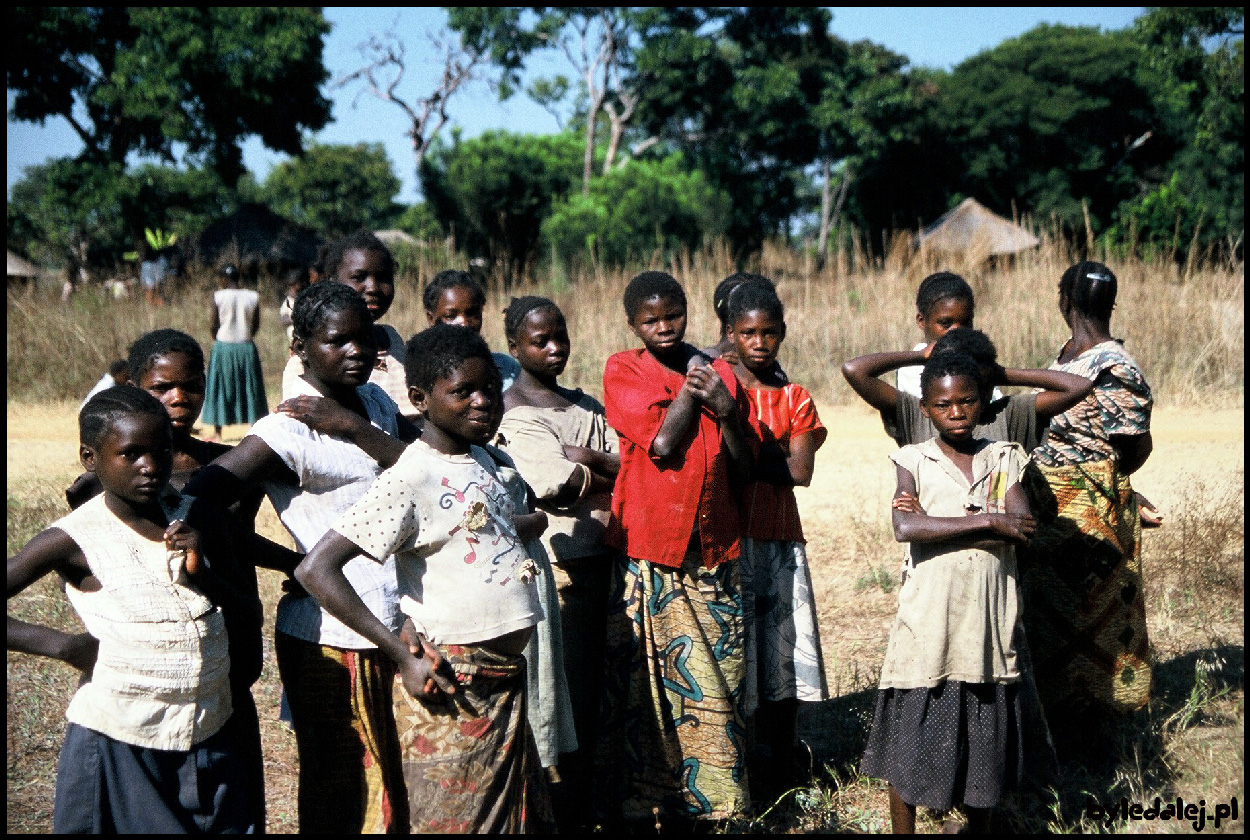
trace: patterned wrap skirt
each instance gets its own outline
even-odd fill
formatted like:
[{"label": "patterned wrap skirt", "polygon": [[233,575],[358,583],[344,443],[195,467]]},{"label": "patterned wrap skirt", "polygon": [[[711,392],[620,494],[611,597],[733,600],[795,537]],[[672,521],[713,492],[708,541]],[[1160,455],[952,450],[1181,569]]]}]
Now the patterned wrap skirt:
[{"label": "patterned wrap skirt", "polygon": [[349,650],[320,645],[277,632],[275,636],[275,651],[296,737],[299,760],[298,807],[301,833],[355,834],[366,833],[408,833],[407,805],[391,699],[396,670],[390,658],[376,650]]},{"label": "patterned wrap skirt", "polygon": [[821,701],[829,698],[810,570],[803,542],[743,538],[740,564],[741,588],[748,635],[747,654],[746,707],[749,714],[762,701],[797,699],[803,701]]},{"label": "patterned wrap skirt", "polygon": [[654,813],[683,818],[722,819],[743,811],[749,804],[745,759],[746,733],[743,710],[744,626],[737,561],[724,563],[708,571],[696,555],[689,555],[679,570],[625,557],[617,562],[608,609],[604,703],[596,761],[596,810],[604,821],[654,819]]},{"label": "patterned wrap skirt", "polygon": [[1039,528],[1021,557],[1023,617],[1043,707],[1076,712],[1094,705],[1126,713],[1143,707],[1149,699],[1152,679],[1142,580],[1139,509],[1128,476],[1120,474],[1111,460],[1056,467],[1030,465],[1023,478]]},{"label": "patterned wrap skirt", "polygon": [[201,422],[215,426],[245,423],[251,424],[269,413],[259,354],[253,342],[229,342],[215,341],[212,346],[206,378],[205,399],[201,415]]},{"label": "patterned wrap skirt", "polygon": [[549,791],[526,715],[526,664],[523,656],[497,653],[478,646],[440,645],[439,650],[452,666],[458,681],[458,692],[452,700],[427,703],[408,694],[399,678],[394,680],[393,703],[409,803],[412,833],[551,833],[555,831]]}]

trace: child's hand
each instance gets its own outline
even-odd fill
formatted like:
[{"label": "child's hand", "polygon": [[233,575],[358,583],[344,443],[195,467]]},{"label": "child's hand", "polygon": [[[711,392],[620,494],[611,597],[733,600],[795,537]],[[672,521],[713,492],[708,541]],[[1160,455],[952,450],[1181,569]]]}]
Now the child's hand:
[{"label": "child's hand", "polygon": [[711,409],[718,418],[728,417],[735,411],[735,404],[724,382],[716,371],[709,365],[699,365],[690,368],[687,373],[686,386],[697,399]]},{"label": "child's hand", "polygon": [[694,352],[687,361],[686,366],[687,373],[697,367],[710,366],[713,361],[701,352]]},{"label": "child's hand", "polygon": [[900,511],[907,513],[924,515],[925,511],[920,505],[917,497],[913,494],[903,491],[891,500],[891,509]]},{"label": "child's hand", "polygon": [[359,428],[362,418],[337,402],[323,397],[301,395],[283,401],[276,407],[276,412],[288,416],[301,422],[318,432],[343,437],[347,437]]},{"label": "child's hand", "polygon": [[1161,526],[1163,522],[1163,516],[1151,502],[1140,493],[1135,492],[1135,496],[1139,507],[1139,511],[1141,526],[1146,529],[1157,528]]},{"label": "child's hand", "polygon": [[514,516],[514,524],[518,533],[518,537],[524,541],[538,539],[546,530],[549,524],[549,519],[546,513],[542,511],[537,511],[533,513]]},{"label": "child's hand", "polygon": [[201,571],[199,534],[182,520],[175,520],[170,523],[164,534],[164,542],[167,551],[181,553],[183,557],[183,567],[188,577],[193,577]]},{"label": "child's hand", "polygon": [[439,702],[452,698],[457,692],[456,679],[450,665],[430,642],[410,628],[406,622],[405,628],[412,634],[406,637],[401,629],[401,638],[408,643],[413,656],[400,664],[399,669],[406,691],[413,697],[428,702]]},{"label": "child's hand", "polygon": [[1036,531],[1036,522],[1031,515],[1007,513],[992,513],[987,515],[991,531],[1008,539],[1021,542],[1027,541]]},{"label": "child's hand", "polygon": [[63,661],[80,671],[84,681],[90,677],[98,656],[99,643],[97,639],[85,632],[72,635],[66,645],[62,657]]}]

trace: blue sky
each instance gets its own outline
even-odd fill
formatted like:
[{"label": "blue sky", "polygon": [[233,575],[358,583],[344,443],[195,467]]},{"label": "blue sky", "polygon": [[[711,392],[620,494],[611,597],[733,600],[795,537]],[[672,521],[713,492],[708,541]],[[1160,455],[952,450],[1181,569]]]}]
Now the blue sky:
[{"label": "blue sky", "polygon": [[[910,58],[912,65],[949,69],[967,58],[1043,23],[1094,26],[1107,30],[1124,29],[1145,11],[1144,7],[833,7],[832,32],[848,41],[870,39]],[[363,64],[357,47],[372,34],[394,29],[406,44],[413,65],[399,92],[413,98],[428,94],[442,66],[427,37],[445,26],[445,15],[440,8],[370,7],[366,8],[326,7],[325,14],[334,27],[326,41],[325,60],[333,81]],[[382,142],[404,186],[397,200],[406,203],[416,199],[411,150],[404,133],[408,125],[397,106],[379,101],[357,86],[326,90],[334,102],[334,121],[313,138],[322,143]],[[449,108],[453,123],[461,126],[467,138],[498,127],[532,134],[558,131],[556,118],[521,94],[502,104],[486,84],[479,82],[459,93]],[[64,120],[56,119],[42,127],[9,121],[7,131],[8,187],[21,178],[23,167],[79,152],[81,145]],[[244,163],[262,179],[271,166],[283,159],[252,140],[244,146]],[[536,75],[570,72],[559,54],[552,51],[532,62]]]}]

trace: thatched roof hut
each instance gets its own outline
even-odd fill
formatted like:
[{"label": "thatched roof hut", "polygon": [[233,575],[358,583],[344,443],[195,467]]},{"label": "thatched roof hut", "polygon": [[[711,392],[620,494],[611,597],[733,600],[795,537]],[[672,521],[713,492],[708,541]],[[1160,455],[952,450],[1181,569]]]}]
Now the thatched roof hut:
[{"label": "thatched roof hut", "polygon": [[402,230],[396,229],[388,229],[374,231],[376,237],[389,247],[393,247],[396,245],[405,245],[416,246],[420,244],[419,240]]},{"label": "thatched roof hut", "polygon": [[1039,245],[1038,238],[1010,220],[996,214],[972,198],[968,198],[921,231],[916,244],[928,251],[959,252],[975,251],[987,255],[1003,255],[1014,254]]},{"label": "thatched roof hut", "polygon": [[257,204],[245,204],[236,212],[210,225],[197,236],[191,237],[182,248],[187,260],[215,268],[228,263],[236,264],[245,277],[256,277],[260,274],[276,276],[286,269],[295,266],[310,266],[315,263],[321,240],[315,232],[296,224]]},{"label": "thatched roof hut", "polygon": [[17,280],[23,282],[33,281],[43,274],[43,271],[19,255],[7,249],[7,276],[9,281]]}]

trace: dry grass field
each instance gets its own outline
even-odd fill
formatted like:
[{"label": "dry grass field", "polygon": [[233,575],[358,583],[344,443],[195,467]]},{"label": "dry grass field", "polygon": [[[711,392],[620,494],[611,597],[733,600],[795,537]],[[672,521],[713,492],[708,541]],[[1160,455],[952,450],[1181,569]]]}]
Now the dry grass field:
[{"label": "dry grass field", "polygon": [[[1156,662],[1156,693],[1148,707],[1091,748],[1092,761],[1065,766],[1056,786],[1014,795],[1001,810],[1005,828],[1020,831],[1190,832],[1189,823],[1139,822],[1097,824],[1083,815],[1085,799],[1150,803],[1156,797],[1214,804],[1244,797],[1244,285],[1240,266],[1186,277],[1178,270],[1155,277],[1116,265],[1125,282],[1114,327],[1125,334],[1160,396],[1153,422],[1155,452],[1133,483],[1165,513],[1165,526],[1143,536],[1148,618]],[[888,503],[895,479],[887,457],[893,446],[876,416],[856,402],[837,374],[837,365],[851,355],[913,343],[910,300],[922,272],[888,265],[857,277],[835,265],[813,279],[810,266],[779,261],[760,268],[778,278],[791,329],[781,360],[793,378],[811,386],[830,436],[818,456],[813,486],[799,491],[815,585],[832,700],[803,708],[799,734],[811,746],[815,772],[812,785],[788,794],[769,812],[722,828],[726,833],[879,833],[889,829],[883,787],[856,774],[894,608],[901,550],[889,533]],[[75,413],[78,399],[113,356],[145,329],[172,324],[205,338],[207,292],[192,289],[190,302],[155,311],[131,302],[114,305],[86,301],[64,311],[51,302],[10,296],[7,494],[7,541],[10,554],[64,511],[63,489],[77,474]],[[32,833],[49,831],[56,759],[74,679],[67,666],[11,653],[7,662],[8,831]],[[1055,287],[1065,255],[1043,264],[970,277],[978,291],[978,322],[999,344],[1000,356],[1013,365],[1043,365],[1064,333],[1055,308]],[[631,344],[619,313],[620,278],[601,278],[535,293],[552,294],[568,312],[576,356],[565,380],[595,393],[604,355]],[[271,647],[256,694],[262,721],[271,833],[294,833],[296,761],[293,737],[277,719],[279,688]],[[706,301],[726,265],[713,255],[674,271],[689,282],[693,337],[709,342],[715,330]],[[77,623],[56,583],[47,579],[9,602],[11,615],[66,627]],[[72,377],[30,357],[68,344],[92,358]],[[391,323],[416,327],[418,280],[400,283]],[[271,335],[261,349],[273,405],[283,352]],[[261,572],[270,629],[280,581],[275,574]],[[266,503],[260,523],[264,534],[291,544]],[[498,324],[485,330],[493,346],[501,346]],[[926,815],[920,830],[935,833],[941,826]],[[239,440],[246,428],[227,427],[227,440]],[[1219,830],[1242,832],[1244,818]]]}]

